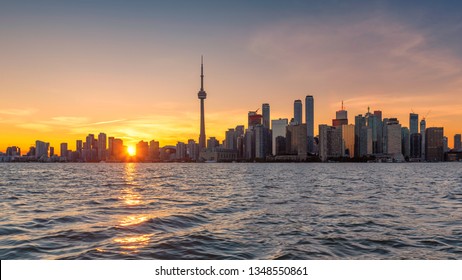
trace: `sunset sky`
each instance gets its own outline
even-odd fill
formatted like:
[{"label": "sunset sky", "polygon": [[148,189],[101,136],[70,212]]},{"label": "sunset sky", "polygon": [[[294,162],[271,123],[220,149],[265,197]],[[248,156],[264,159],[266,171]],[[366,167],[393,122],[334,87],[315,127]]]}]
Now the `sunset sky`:
[{"label": "sunset sky", "polygon": [[206,102],[206,134],[223,140],[225,130],[247,122],[247,112],[261,107],[261,103],[270,103],[272,119],[293,117],[293,100],[313,94],[315,101],[315,134],[318,124],[330,124],[344,99],[350,123],[354,123],[354,116],[372,110],[383,110],[383,117],[397,117],[403,126],[408,126],[411,109],[421,117],[427,114],[427,127],[443,126],[451,148],[454,134],[462,132],[462,2],[456,1],[119,1],[20,1],[0,1],[0,151],[5,151],[8,146],[21,146],[23,154],[38,140],[48,141],[59,153],[59,143],[68,141],[70,149],[75,149],[75,139],[85,139],[86,134],[104,132],[109,136],[121,137],[127,145],[132,145],[141,140],[160,140],[161,146],[191,139],[199,140],[199,101],[196,96],[200,86],[200,56],[204,55]]}]

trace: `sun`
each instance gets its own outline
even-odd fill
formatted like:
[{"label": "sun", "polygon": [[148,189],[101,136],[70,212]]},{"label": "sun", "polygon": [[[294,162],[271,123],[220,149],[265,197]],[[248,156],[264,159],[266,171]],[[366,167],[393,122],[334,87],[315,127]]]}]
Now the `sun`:
[{"label": "sun", "polygon": [[136,150],[135,147],[131,146],[129,146],[128,145],[127,150],[129,156],[134,156],[136,154]]}]

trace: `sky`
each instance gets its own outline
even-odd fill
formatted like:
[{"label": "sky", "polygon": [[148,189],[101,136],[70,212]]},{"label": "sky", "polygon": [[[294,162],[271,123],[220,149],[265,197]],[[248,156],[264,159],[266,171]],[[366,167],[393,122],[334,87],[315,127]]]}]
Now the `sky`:
[{"label": "sky", "polygon": [[204,54],[205,89],[208,95],[205,104],[207,137],[214,136],[222,141],[226,130],[247,122],[247,112],[260,108],[262,103],[270,103],[272,119],[293,117],[293,101],[313,94],[315,102],[315,134],[319,124],[330,124],[343,99],[351,124],[355,115],[367,113],[367,108],[383,111],[383,117],[397,117],[403,126],[409,126],[409,113],[414,112],[426,117],[427,127],[442,126],[452,148],[454,134],[462,132],[462,5],[460,1],[152,1],[20,1],[0,1],[0,151],[5,151],[8,146],[20,146],[23,153],[38,140],[47,141],[58,150],[60,142],[68,142],[71,149],[75,149],[75,139],[85,139],[86,134],[103,132],[110,136],[122,138],[127,145],[134,145],[141,140],[159,140],[161,146],[199,138],[199,101],[196,96],[200,86],[200,57]]}]

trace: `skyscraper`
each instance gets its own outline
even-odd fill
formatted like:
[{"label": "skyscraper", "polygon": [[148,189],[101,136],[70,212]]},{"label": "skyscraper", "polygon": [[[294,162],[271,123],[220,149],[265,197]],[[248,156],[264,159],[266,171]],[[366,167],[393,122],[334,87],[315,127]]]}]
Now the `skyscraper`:
[{"label": "skyscraper", "polygon": [[199,92],[198,93],[198,97],[200,100],[201,117],[200,120],[200,128],[199,145],[200,149],[202,149],[206,147],[206,141],[205,126],[204,105],[204,100],[206,99],[207,95],[204,89],[204,85],[203,64],[203,57],[201,57],[201,87]]},{"label": "skyscraper", "polygon": [[419,126],[418,117],[419,117],[418,114],[412,113],[410,113],[410,122],[409,126],[410,134],[411,135],[415,133],[418,133],[418,124]]},{"label": "skyscraper", "polygon": [[385,123],[386,131],[386,153],[393,156],[393,158],[398,158],[402,157],[402,133],[401,124],[399,124],[399,121],[395,118],[391,118]]},{"label": "skyscraper", "polygon": [[294,103],[294,120],[296,125],[302,124],[302,104],[301,100],[295,100]]},{"label": "skyscraper", "polygon": [[343,100],[341,110],[337,111],[336,112],[336,119],[333,119],[332,122],[332,126],[337,127],[339,127],[343,125],[347,125],[348,123],[347,111],[345,109],[343,105]]},{"label": "skyscraper", "polygon": [[99,133],[98,138],[98,160],[101,161],[105,161],[106,159],[107,141],[107,137],[105,133]]},{"label": "skyscraper", "polygon": [[263,103],[265,104],[262,104],[263,124],[263,126],[268,129],[270,129],[270,105],[267,103]]},{"label": "skyscraper", "polygon": [[426,134],[426,123],[425,119],[422,119],[420,123],[420,131],[422,143],[421,144],[421,154],[422,160],[425,160],[426,158]]},{"label": "skyscraper", "polygon": [[[308,150],[307,148],[308,153],[314,153],[314,101],[313,96],[309,95],[307,95],[305,99],[305,119],[307,127],[307,134]],[[274,136],[273,139],[274,141]]]},{"label": "skyscraper", "polygon": [[461,142],[461,134],[455,134],[454,139],[454,150],[458,151],[461,150],[462,143]]},{"label": "skyscraper", "polygon": [[60,157],[64,157],[63,158],[67,157],[68,153],[68,144],[66,143],[61,143],[60,146]]},{"label": "skyscraper", "polygon": [[276,139],[277,137],[281,137],[285,138],[286,136],[286,128],[288,124],[288,119],[280,119],[276,120],[272,120],[271,122],[272,132],[272,153],[273,155],[277,155],[276,150],[276,143],[277,143]]},{"label": "skyscraper", "polygon": [[425,148],[426,152],[425,153],[426,157],[425,160],[428,161],[433,162],[438,161],[442,161],[444,160],[444,156],[443,137],[444,136],[443,129],[442,127],[432,127],[425,130],[425,139],[426,137],[425,144],[426,142]]}]

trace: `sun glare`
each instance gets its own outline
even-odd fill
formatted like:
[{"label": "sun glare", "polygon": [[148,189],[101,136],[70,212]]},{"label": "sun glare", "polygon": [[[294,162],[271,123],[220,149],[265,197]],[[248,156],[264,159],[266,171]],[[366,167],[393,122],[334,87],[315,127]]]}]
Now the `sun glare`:
[{"label": "sun glare", "polygon": [[134,156],[136,154],[136,150],[135,147],[131,146],[128,146],[127,151],[129,156]]}]

